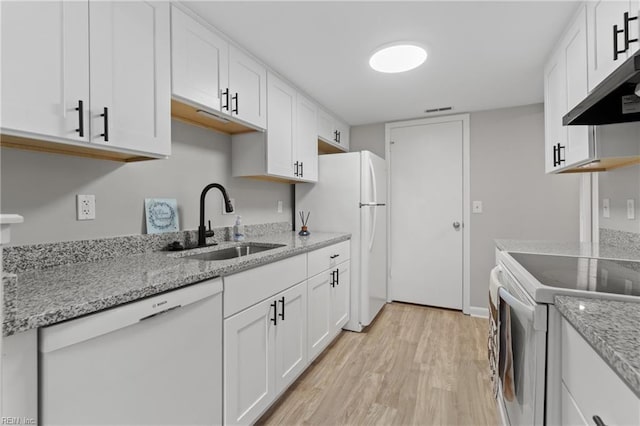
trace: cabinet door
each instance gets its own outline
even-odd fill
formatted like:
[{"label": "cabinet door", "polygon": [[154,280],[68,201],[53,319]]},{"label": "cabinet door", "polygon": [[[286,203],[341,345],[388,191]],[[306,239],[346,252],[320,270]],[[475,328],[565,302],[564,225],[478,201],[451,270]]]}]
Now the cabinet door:
[{"label": "cabinet door", "polygon": [[171,12],[172,74],[172,92],[175,97],[215,111],[229,112],[227,96],[222,97],[228,86],[228,62],[229,50],[227,41],[217,35],[177,8],[172,6]]},{"label": "cabinet door", "polygon": [[328,112],[321,108],[319,108],[318,113],[318,125],[317,123],[318,131],[318,138],[322,139],[327,142],[335,142],[335,136],[334,119]]},{"label": "cabinet door", "polygon": [[[573,108],[587,96],[588,92],[587,71],[588,67],[587,58],[587,36],[586,7],[582,5],[561,44],[561,49],[564,56],[567,105],[563,115]],[[589,142],[589,126],[567,126],[567,144],[566,161],[563,165],[571,165],[589,159],[592,154]]]},{"label": "cabinet door", "polygon": [[337,139],[337,143],[346,151],[348,151],[350,139],[350,127],[345,123],[336,120]]},{"label": "cabinet door", "polygon": [[332,288],[331,313],[332,328],[335,335],[339,332],[349,319],[350,287],[350,261],[340,263],[336,269],[338,272],[338,280]]},{"label": "cabinet door", "polygon": [[265,67],[244,53],[234,46],[230,46],[229,57],[229,81],[230,101],[231,115],[265,130],[267,124],[267,119],[266,115],[267,107],[267,100],[266,71]]},{"label": "cabinet door", "polygon": [[[597,85],[615,69],[624,62],[628,55],[627,53],[620,53],[614,60],[614,25],[621,29],[624,25],[624,13],[630,10],[630,0],[620,1],[599,0],[600,1],[587,2],[587,11],[589,42],[588,60],[589,60],[588,76],[589,90],[593,90]],[[619,50],[624,50],[624,34],[617,34],[617,44]],[[636,26],[637,22],[632,20],[633,25]]]},{"label": "cabinet door", "polygon": [[310,100],[298,93],[297,96],[297,114],[295,146],[295,160],[303,164],[299,168],[299,172],[301,180],[315,182],[317,181],[318,173],[318,154],[317,131],[317,106]]},{"label": "cabinet door", "polygon": [[90,1],[90,40],[92,141],[100,144],[150,153],[165,155],[170,154],[170,33],[169,4],[165,2],[114,2]]},{"label": "cabinet door", "polygon": [[545,68],[544,80],[545,130],[545,171],[548,173],[566,164],[558,162],[558,156],[563,159],[566,154],[566,146],[567,132],[566,127],[562,127],[562,117],[567,109],[566,102],[566,86],[565,77],[566,73],[565,68],[564,57],[561,51],[553,56]]},{"label": "cabinet door", "polygon": [[246,424],[253,423],[262,412],[269,406],[276,394],[273,367],[275,352],[274,326],[271,321],[275,314],[272,304],[274,300],[269,299],[224,320],[224,424]]},{"label": "cabinet door", "polygon": [[325,271],[313,277],[308,280],[308,349],[309,359],[312,360],[319,355],[328,344],[332,335],[331,318],[331,271]]},{"label": "cabinet door", "polygon": [[[89,68],[88,3],[60,1],[42,2],[1,2],[1,86],[2,130],[11,130],[82,141],[89,141]],[[84,126],[82,137],[79,131],[81,117],[81,113]],[[83,111],[76,111],[80,100],[83,104]]]},{"label": "cabinet door", "polygon": [[278,305],[278,320],[275,329],[276,348],[275,363],[276,394],[285,389],[305,368],[307,364],[307,283],[303,282],[286,291],[279,293],[276,297]]},{"label": "cabinet door", "polygon": [[630,46],[629,55],[631,55],[639,51],[640,51],[640,0],[632,0],[630,10],[630,18],[637,17],[639,18],[634,21],[631,21],[630,28],[630,34],[629,39],[634,40],[632,39],[639,40],[631,43]]},{"label": "cabinet door", "polygon": [[296,117],[296,91],[291,87],[269,72],[268,77],[268,115],[267,124],[268,128],[267,139],[267,174],[293,178],[294,155],[293,147],[294,145],[294,125]]}]

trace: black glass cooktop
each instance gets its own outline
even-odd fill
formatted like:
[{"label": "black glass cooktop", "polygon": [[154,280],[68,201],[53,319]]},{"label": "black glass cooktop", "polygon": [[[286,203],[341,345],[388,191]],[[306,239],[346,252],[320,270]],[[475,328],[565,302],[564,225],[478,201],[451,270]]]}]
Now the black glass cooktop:
[{"label": "black glass cooktop", "polygon": [[636,296],[640,296],[640,262],[608,260],[576,257],[519,253],[509,253],[519,263],[542,284],[551,287],[567,289]]}]

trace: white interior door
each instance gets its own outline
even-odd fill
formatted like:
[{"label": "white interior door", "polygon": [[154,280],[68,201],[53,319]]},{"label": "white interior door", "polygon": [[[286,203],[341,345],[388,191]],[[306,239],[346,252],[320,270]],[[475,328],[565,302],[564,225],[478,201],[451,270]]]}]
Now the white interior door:
[{"label": "white interior door", "polygon": [[391,228],[390,232],[391,278],[392,282],[391,299],[399,301],[457,309],[462,309],[463,267],[463,234],[462,230],[463,206],[463,120],[447,121],[393,128],[390,135]]}]

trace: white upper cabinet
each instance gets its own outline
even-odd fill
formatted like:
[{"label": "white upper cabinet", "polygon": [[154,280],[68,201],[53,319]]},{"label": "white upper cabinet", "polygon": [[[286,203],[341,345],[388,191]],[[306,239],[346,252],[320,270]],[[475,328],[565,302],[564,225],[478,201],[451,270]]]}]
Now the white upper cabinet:
[{"label": "white upper cabinet", "polygon": [[174,6],[171,10],[172,48],[172,96],[182,101],[186,101],[207,109],[219,112],[229,113],[228,103],[229,99],[228,93],[229,49],[229,43]]},{"label": "white upper cabinet", "polygon": [[89,51],[88,2],[53,1],[49,2],[1,2],[1,39],[2,131],[16,131],[34,134],[35,137],[49,137],[69,139],[85,142],[89,141]]},{"label": "white upper cabinet", "polygon": [[349,133],[350,129],[348,125],[334,117],[326,111],[320,108],[318,112],[318,131],[317,135],[319,140],[329,144],[329,147],[336,148],[335,152],[348,151],[349,145]]},{"label": "white upper cabinet", "polygon": [[558,171],[588,160],[593,151],[590,143],[588,126],[563,126],[562,121],[563,116],[585,98],[588,93],[587,82],[587,29],[585,6],[582,5],[568,27],[556,50],[546,65],[544,77],[545,119],[545,169],[546,173]]},{"label": "white upper cabinet", "polygon": [[237,118],[260,128],[267,128],[267,83],[266,68],[234,46],[232,44],[229,48],[229,104],[230,114]]},{"label": "white upper cabinet", "polygon": [[295,157],[294,146],[296,111],[296,90],[269,72],[268,77],[268,109],[267,158],[267,174],[290,178],[294,177],[294,167]]},{"label": "white upper cabinet", "polygon": [[[589,91],[593,90],[599,83],[626,60],[632,52],[638,50],[640,42],[630,40],[637,40],[640,26],[638,22],[640,19],[635,19],[638,15],[638,0],[628,1],[620,1],[600,0],[586,2],[589,40],[588,41],[589,48],[588,55],[589,64],[588,75]],[[624,31],[627,26],[629,31]]]},{"label": "white upper cabinet", "polygon": [[317,182],[317,130],[315,104],[298,93],[295,88],[272,73],[267,73],[267,131],[237,134],[233,135],[232,146],[232,176],[260,177],[287,182]]},{"label": "white upper cabinet", "polygon": [[[267,88],[266,67],[248,55],[212,30],[177,7],[173,5],[171,18],[172,32],[172,95],[175,100],[195,108],[191,109],[180,106],[174,107],[173,113],[177,118],[214,128],[227,133],[236,133],[256,129],[265,129],[267,125]],[[232,117],[234,122],[240,124],[224,126],[226,120],[210,122],[197,115],[199,109],[221,116],[225,119]]]},{"label": "white upper cabinet", "polygon": [[317,181],[318,175],[318,159],[317,136],[317,105],[299,93],[297,93],[297,115],[295,141],[296,147],[296,162],[294,162],[294,174],[302,180],[309,181]]},{"label": "white upper cabinet", "polygon": [[128,161],[152,157],[161,157],[170,154],[170,87],[169,4],[161,2],[103,2],[97,1],[59,2],[2,2],[2,122],[3,145],[71,154]]},{"label": "white upper cabinet", "polygon": [[170,34],[169,4],[165,2],[114,2],[90,1],[90,16],[91,112],[92,141],[106,145],[146,152],[169,155],[171,143],[170,110]]}]

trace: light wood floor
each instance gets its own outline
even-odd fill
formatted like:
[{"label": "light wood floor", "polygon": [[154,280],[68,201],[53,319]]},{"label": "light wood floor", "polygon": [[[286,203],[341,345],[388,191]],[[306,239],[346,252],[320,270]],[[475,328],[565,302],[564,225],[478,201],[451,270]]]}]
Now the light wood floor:
[{"label": "light wood floor", "polygon": [[497,425],[495,405],[490,393],[486,344],[488,320],[465,316],[459,312],[399,303],[387,304],[367,333],[343,332],[335,341],[290,388],[258,423],[268,425],[356,425]]}]

